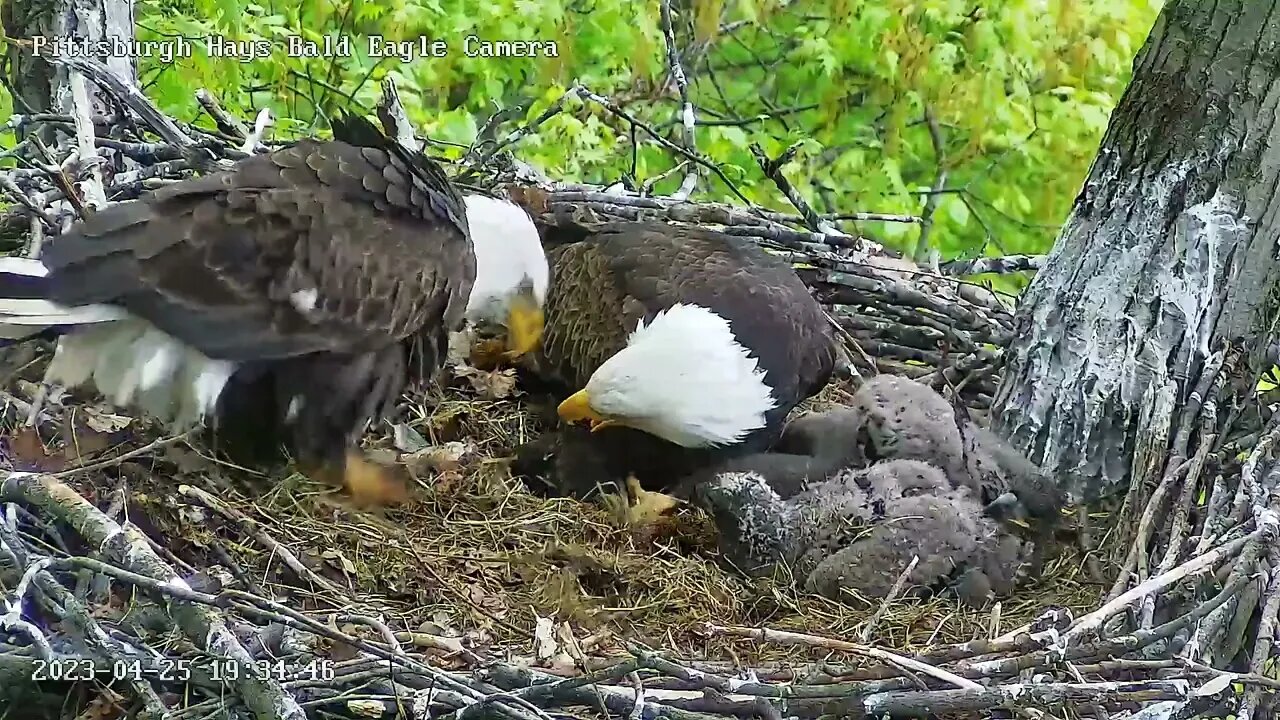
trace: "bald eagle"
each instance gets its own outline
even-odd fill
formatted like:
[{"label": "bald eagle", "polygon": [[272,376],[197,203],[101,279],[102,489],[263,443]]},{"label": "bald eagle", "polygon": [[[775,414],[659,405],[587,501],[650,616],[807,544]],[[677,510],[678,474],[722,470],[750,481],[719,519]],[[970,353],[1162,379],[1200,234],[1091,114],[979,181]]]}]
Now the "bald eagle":
[{"label": "bald eagle", "polygon": [[[563,422],[588,424],[590,433],[567,431],[564,441],[592,445],[614,483],[632,473],[647,487],[665,487],[703,465],[733,455],[766,449],[777,437],[790,409],[825,386],[835,367],[837,350],[824,312],[789,265],[748,240],[699,227],[643,222],[601,225],[583,239],[550,248],[551,280],[545,303],[545,323],[535,364],[569,392],[556,411]],[[553,484],[574,495],[588,490],[563,466]]]},{"label": "bald eagle", "polygon": [[[334,124],[334,141],[310,139],[238,162],[233,168],[177,183],[92,213],[48,244],[39,260],[0,258],[0,336],[20,338],[51,330],[61,335],[44,379],[70,387],[90,383],[116,405],[134,406],[181,431],[218,418],[219,401],[228,387],[270,388],[278,415],[271,422],[288,436],[300,465],[312,473],[344,481],[371,468],[354,447],[367,426],[384,415],[413,376],[432,376],[444,361],[449,333],[459,328],[468,310],[478,269],[470,230],[536,232],[521,210],[488,198],[465,200],[435,162],[392,141],[361,116],[348,116]],[[490,316],[521,293],[486,279],[483,315]]]},{"label": "bald eagle", "polygon": [[465,311],[466,320],[478,330],[493,332],[499,336],[501,352],[509,359],[516,360],[537,348],[543,329],[543,307],[549,283],[549,267],[536,226],[526,211],[508,200],[479,195],[468,195],[465,199],[477,267],[476,278]]}]

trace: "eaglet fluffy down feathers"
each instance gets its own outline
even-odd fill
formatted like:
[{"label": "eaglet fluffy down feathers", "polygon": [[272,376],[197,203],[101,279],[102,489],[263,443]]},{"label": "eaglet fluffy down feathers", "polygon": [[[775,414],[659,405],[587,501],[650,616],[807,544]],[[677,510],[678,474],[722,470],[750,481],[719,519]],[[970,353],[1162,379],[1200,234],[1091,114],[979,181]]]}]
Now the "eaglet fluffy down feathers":
[{"label": "eaglet fluffy down feathers", "polygon": [[916,460],[889,460],[862,470],[844,470],[784,501],[762,475],[754,472],[725,472],[697,488],[698,502],[709,510],[720,533],[721,548],[726,560],[751,576],[774,576],[785,566],[804,590],[839,600],[847,590],[870,599],[884,597],[915,555],[920,560],[908,578],[908,594],[952,587],[964,601],[979,606],[994,594],[1003,595],[1011,591],[1032,549],[1030,544],[982,514],[982,508],[965,487],[955,488],[940,469]]},{"label": "eaglet fluffy down feathers", "polygon": [[[793,419],[771,451],[740,458],[687,478],[682,489],[709,510],[720,533],[722,555],[740,570],[753,575],[774,575],[785,565],[804,589],[835,598],[848,589],[866,597],[883,597],[915,555],[920,558],[908,581],[917,591],[952,587],[965,601],[979,605],[992,596],[1012,592],[1015,580],[1038,565],[1040,546],[1065,500],[1048,477],[993,433],[966,419],[959,423],[952,405],[930,387],[902,377],[880,375],[863,384],[848,406]],[[1002,521],[1023,518],[1043,522],[1036,543],[1025,539]]]},{"label": "eaglet fluffy down feathers", "polygon": [[928,386],[906,378],[881,374],[867,381],[853,396],[850,406],[799,417],[788,424],[773,451],[815,456],[845,467],[864,467],[881,459],[911,459],[925,461],[942,469],[957,484],[967,486],[992,514],[1001,517],[1053,519],[1066,501],[1063,495],[1050,478],[998,436],[968,419],[957,423],[956,413],[944,398]]}]

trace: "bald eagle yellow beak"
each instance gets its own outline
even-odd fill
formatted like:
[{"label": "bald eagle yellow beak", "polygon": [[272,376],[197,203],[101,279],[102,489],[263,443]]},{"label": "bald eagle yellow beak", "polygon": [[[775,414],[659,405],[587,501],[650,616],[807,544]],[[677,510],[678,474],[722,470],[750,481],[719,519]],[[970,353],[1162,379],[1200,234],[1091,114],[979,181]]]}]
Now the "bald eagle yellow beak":
[{"label": "bald eagle yellow beak", "polygon": [[558,407],[557,412],[562,421],[569,423],[588,421],[592,432],[617,424],[615,421],[609,420],[599,414],[591,407],[588,395],[585,390],[580,390],[562,402]]},{"label": "bald eagle yellow beak", "polygon": [[512,360],[532,352],[539,347],[544,325],[544,317],[542,309],[531,291],[517,293],[510,302],[506,324],[507,330],[507,349],[504,355],[507,359]]}]

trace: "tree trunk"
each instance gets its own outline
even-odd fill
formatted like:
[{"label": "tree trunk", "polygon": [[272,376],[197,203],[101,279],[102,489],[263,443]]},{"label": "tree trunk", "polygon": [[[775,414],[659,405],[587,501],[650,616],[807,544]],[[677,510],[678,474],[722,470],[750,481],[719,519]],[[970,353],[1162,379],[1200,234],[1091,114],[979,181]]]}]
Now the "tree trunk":
[{"label": "tree trunk", "polygon": [[1275,2],[1173,0],[1165,6],[1135,64],[1134,78],[1115,110],[1101,148],[1054,249],[1020,303],[1006,372],[991,409],[994,427],[1061,481],[1076,501],[1113,494],[1160,472],[1170,457],[1187,457],[1188,416],[1200,409],[1192,391],[1216,352],[1223,351],[1237,397],[1252,383],[1277,314],[1280,160],[1280,13]]},{"label": "tree trunk", "polygon": [[[39,37],[44,39],[75,38],[93,42],[117,40],[128,44],[134,37],[134,0],[30,0],[23,2],[8,0],[0,10],[0,19],[8,38],[28,40]],[[14,106],[15,112],[69,112],[71,97],[67,69],[53,65],[27,47],[10,44],[6,54],[6,78],[16,92]],[[123,81],[136,86],[136,65],[130,53],[105,52],[93,55]],[[90,86],[95,115],[105,115],[108,108],[100,89]]]}]

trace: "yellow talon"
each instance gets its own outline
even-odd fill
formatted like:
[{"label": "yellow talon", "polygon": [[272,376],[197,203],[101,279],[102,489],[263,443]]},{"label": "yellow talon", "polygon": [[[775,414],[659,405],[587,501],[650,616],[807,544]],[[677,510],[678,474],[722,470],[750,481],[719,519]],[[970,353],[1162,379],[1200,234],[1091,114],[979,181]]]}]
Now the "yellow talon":
[{"label": "yellow talon", "polygon": [[684,503],[679,500],[666,494],[644,490],[635,475],[628,475],[624,486],[616,496],[606,496],[605,504],[619,521],[635,528],[643,528],[662,524],[673,511]]}]

